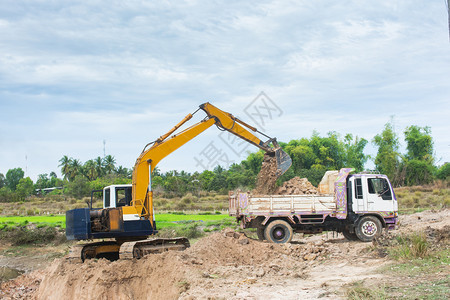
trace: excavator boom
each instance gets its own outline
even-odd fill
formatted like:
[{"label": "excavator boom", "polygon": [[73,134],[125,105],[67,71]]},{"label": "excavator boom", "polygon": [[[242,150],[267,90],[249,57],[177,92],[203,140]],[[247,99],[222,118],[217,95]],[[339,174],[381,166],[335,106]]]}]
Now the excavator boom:
[{"label": "excavator boom", "polygon": [[[211,104],[207,102],[198,107],[208,115],[205,119],[175,135],[168,137],[185,123],[192,118],[192,114],[188,114],[183,120],[165,134],[155,141],[149,149],[143,151],[136,161],[133,173],[133,204],[136,208],[139,215],[152,220],[151,216],[153,211],[151,181],[151,173],[159,162],[165,157],[213,125],[217,125],[221,130],[225,130],[237,136],[267,152],[274,152],[277,162],[278,176],[284,174],[291,165],[292,161],[288,154],[284,152],[278,144],[275,138],[271,138],[229,113],[223,111]],[[265,142],[261,140],[254,134],[251,131],[258,133],[268,138]]]}]

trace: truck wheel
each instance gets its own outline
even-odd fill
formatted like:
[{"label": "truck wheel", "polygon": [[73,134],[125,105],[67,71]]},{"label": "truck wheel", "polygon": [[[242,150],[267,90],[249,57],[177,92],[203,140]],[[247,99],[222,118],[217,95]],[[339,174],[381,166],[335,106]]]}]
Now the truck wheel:
[{"label": "truck wheel", "polygon": [[344,231],[342,233],[345,238],[350,241],[354,241],[358,240],[358,238],[355,232],[352,233],[346,229],[344,229]]},{"label": "truck wheel", "polygon": [[265,239],[270,242],[275,243],[287,243],[291,241],[293,236],[293,230],[289,223],[283,220],[276,220],[269,223],[269,225],[265,228],[264,233]]},{"label": "truck wheel", "polygon": [[381,223],[378,218],[377,218],[373,216],[365,216],[359,220],[355,228],[355,232],[357,237],[362,241],[364,242],[368,242],[372,241],[375,237],[378,237],[381,233],[382,228]]},{"label": "truck wheel", "polygon": [[257,235],[258,239],[262,241],[265,240],[264,232],[265,228],[263,227],[257,227]]}]

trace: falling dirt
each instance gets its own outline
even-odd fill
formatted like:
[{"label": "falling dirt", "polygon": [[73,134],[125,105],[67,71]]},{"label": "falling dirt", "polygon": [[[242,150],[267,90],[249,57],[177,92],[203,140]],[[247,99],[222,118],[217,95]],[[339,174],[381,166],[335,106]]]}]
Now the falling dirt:
[{"label": "falling dirt", "polygon": [[276,158],[273,153],[265,153],[262,164],[261,169],[257,177],[256,188],[252,192],[253,194],[262,195],[273,194],[276,189],[276,182],[279,176],[280,176],[280,172],[277,168],[277,162]]}]

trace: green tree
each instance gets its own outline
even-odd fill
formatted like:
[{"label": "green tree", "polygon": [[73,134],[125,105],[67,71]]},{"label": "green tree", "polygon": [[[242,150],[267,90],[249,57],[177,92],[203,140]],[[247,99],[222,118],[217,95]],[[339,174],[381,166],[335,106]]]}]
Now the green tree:
[{"label": "green tree", "polygon": [[11,191],[15,191],[18,184],[21,178],[22,179],[24,176],[24,171],[20,168],[16,168],[12,169],[9,169],[7,173],[6,174],[6,182],[8,187]]},{"label": "green tree", "polygon": [[211,190],[210,185],[211,187],[211,183],[214,178],[215,175],[214,172],[213,172],[209,170],[204,170],[200,175],[200,179],[201,185],[204,190]]},{"label": "green tree", "polygon": [[[122,166],[118,166],[116,170],[116,174],[118,174],[120,176],[127,178],[131,178],[132,176],[132,172],[131,170],[127,168]],[[156,167],[153,172],[153,176],[159,176],[159,173],[154,171],[158,169]]]},{"label": "green tree", "polygon": [[254,153],[250,153],[248,156],[242,163],[245,168],[251,171],[255,175],[259,173],[265,152],[263,150],[259,150],[259,151]]},{"label": "green tree", "polygon": [[69,167],[69,181],[73,181],[77,176],[83,173],[82,164],[80,160],[78,159],[71,159]]},{"label": "green tree", "polygon": [[377,154],[375,160],[375,165],[378,170],[382,173],[386,175],[393,181],[397,172],[399,168],[399,156],[398,152],[399,143],[398,138],[393,129],[391,123],[386,123],[384,129],[381,134],[376,135],[372,141],[378,148]]},{"label": "green tree", "polygon": [[70,167],[72,159],[73,158],[70,158],[66,155],[64,155],[59,161],[60,165],[59,163],[58,167],[61,167],[61,174],[62,174],[64,179],[69,180],[70,171]]},{"label": "green tree", "polygon": [[20,200],[24,200],[25,198],[33,193],[34,189],[33,182],[30,178],[31,177],[27,177],[25,178],[21,178],[18,183],[16,189],[16,193],[18,196]]},{"label": "green tree", "polygon": [[35,186],[36,189],[42,189],[46,188],[51,187],[51,182],[49,177],[48,179],[48,174],[39,174]]},{"label": "green tree", "polygon": [[[81,175],[77,175],[72,181],[67,184],[66,189],[66,193],[71,196],[79,198],[89,195],[91,190],[90,185],[88,180],[85,176]],[[104,187],[103,185],[102,188]]]},{"label": "green tree", "polygon": [[407,145],[407,153],[403,165],[405,181],[406,185],[420,185],[429,183],[433,181],[433,175],[435,172],[435,168],[433,165],[434,160],[433,157],[433,141],[431,135],[431,131],[429,127],[421,127],[413,125],[406,128],[404,132]]},{"label": "green tree", "polygon": [[433,180],[433,176],[434,168],[429,162],[422,160],[413,159],[406,162],[405,183],[410,186],[415,185],[421,185],[431,183]]},{"label": "green tree", "polygon": [[103,167],[105,171],[106,174],[110,174],[114,172],[115,168],[116,161],[114,157],[110,155],[108,155],[104,157],[103,162]]},{"label": "green tree", "polygon": [[5,185],[6,187],[6,180],[5,176],[1,173],[0,174],[0,189],[4,187]]},{"label": "green tree", "polygon": [[407,156],[409,160],[418,160],[427,161],[433,164],[433,141],[431,135],[431,131],[430,127],[421,127],[413,125],[406,128],[404,132],[405,136],[405,140],[407,143],[407,149],[408,151]]},{"label": "green tree", "polygon": [[440,167],[437,171],[437,178],[443,180],[450,179],[450,163],[446,163]]},{"label": "green tree", "polygon": [[104,168],[104,161],[99,155],[94,161],[96,166],[97,174],[98,177],[102,177],[105,173]]},{"label": "green tree", "polygon": [[83,168],[85,175],[90,181],[95,180],[98,176],[96,165],[95,161],[91,159],[91,160],[86,161],[83,166]]},{"label": "green tree", "polygon": [[345,167],[351,167],[355,168],[357,172],[364,170],[364,164],[367,162],[368,156],[364,154],[364,149],[368,142],[368,141],[363,138],[361,140],[357,135],[354,139],[352,134],[347,134],[344,139],[345,159],[344,157],[345,164],[344,162]]}]

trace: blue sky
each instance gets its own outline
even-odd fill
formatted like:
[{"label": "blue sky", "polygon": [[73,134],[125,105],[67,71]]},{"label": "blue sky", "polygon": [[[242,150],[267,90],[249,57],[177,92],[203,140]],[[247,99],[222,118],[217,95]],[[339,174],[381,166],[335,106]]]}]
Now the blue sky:
[{"label": "blue sky", "polygon": [[[450,113],[450,50],[448,20],[445,1],[262,1],[37,1],[3,0],[0,5],[0,173],[5,174],[9,168],[22,167],[34,181],[39,174],[55,171],[59,174],[58,161],[64,154],[84,161],[103,155],[103,141],[106,140],[106,153],[115,156],[118,165],[131,167],[145,144],[159,137],[200,104],[207,101],[252,123],[251,109],[260,107],[262,91],[278,109],[275,114],[266,118],[261,129],[282,141],[311,136],[314,129],[322,135],[333,130],[343,135],[349,133],[371,140],[393,116],[396,131],[404,145],[402,131],[409,125],[430,126],[435,143],[435,151],[438,164],[450,161],[449,117]],[[238,161],[257,148],[231,143],[214,127],[161,162],[160,167],[164,172],[173,169],[192,171],[202,169],[198,162],[207,151],[214,149],[232,161]],[[374,146],[368,145],[366,153],[375,154]],[[202,119],[200,111],[194,121]]]}]

